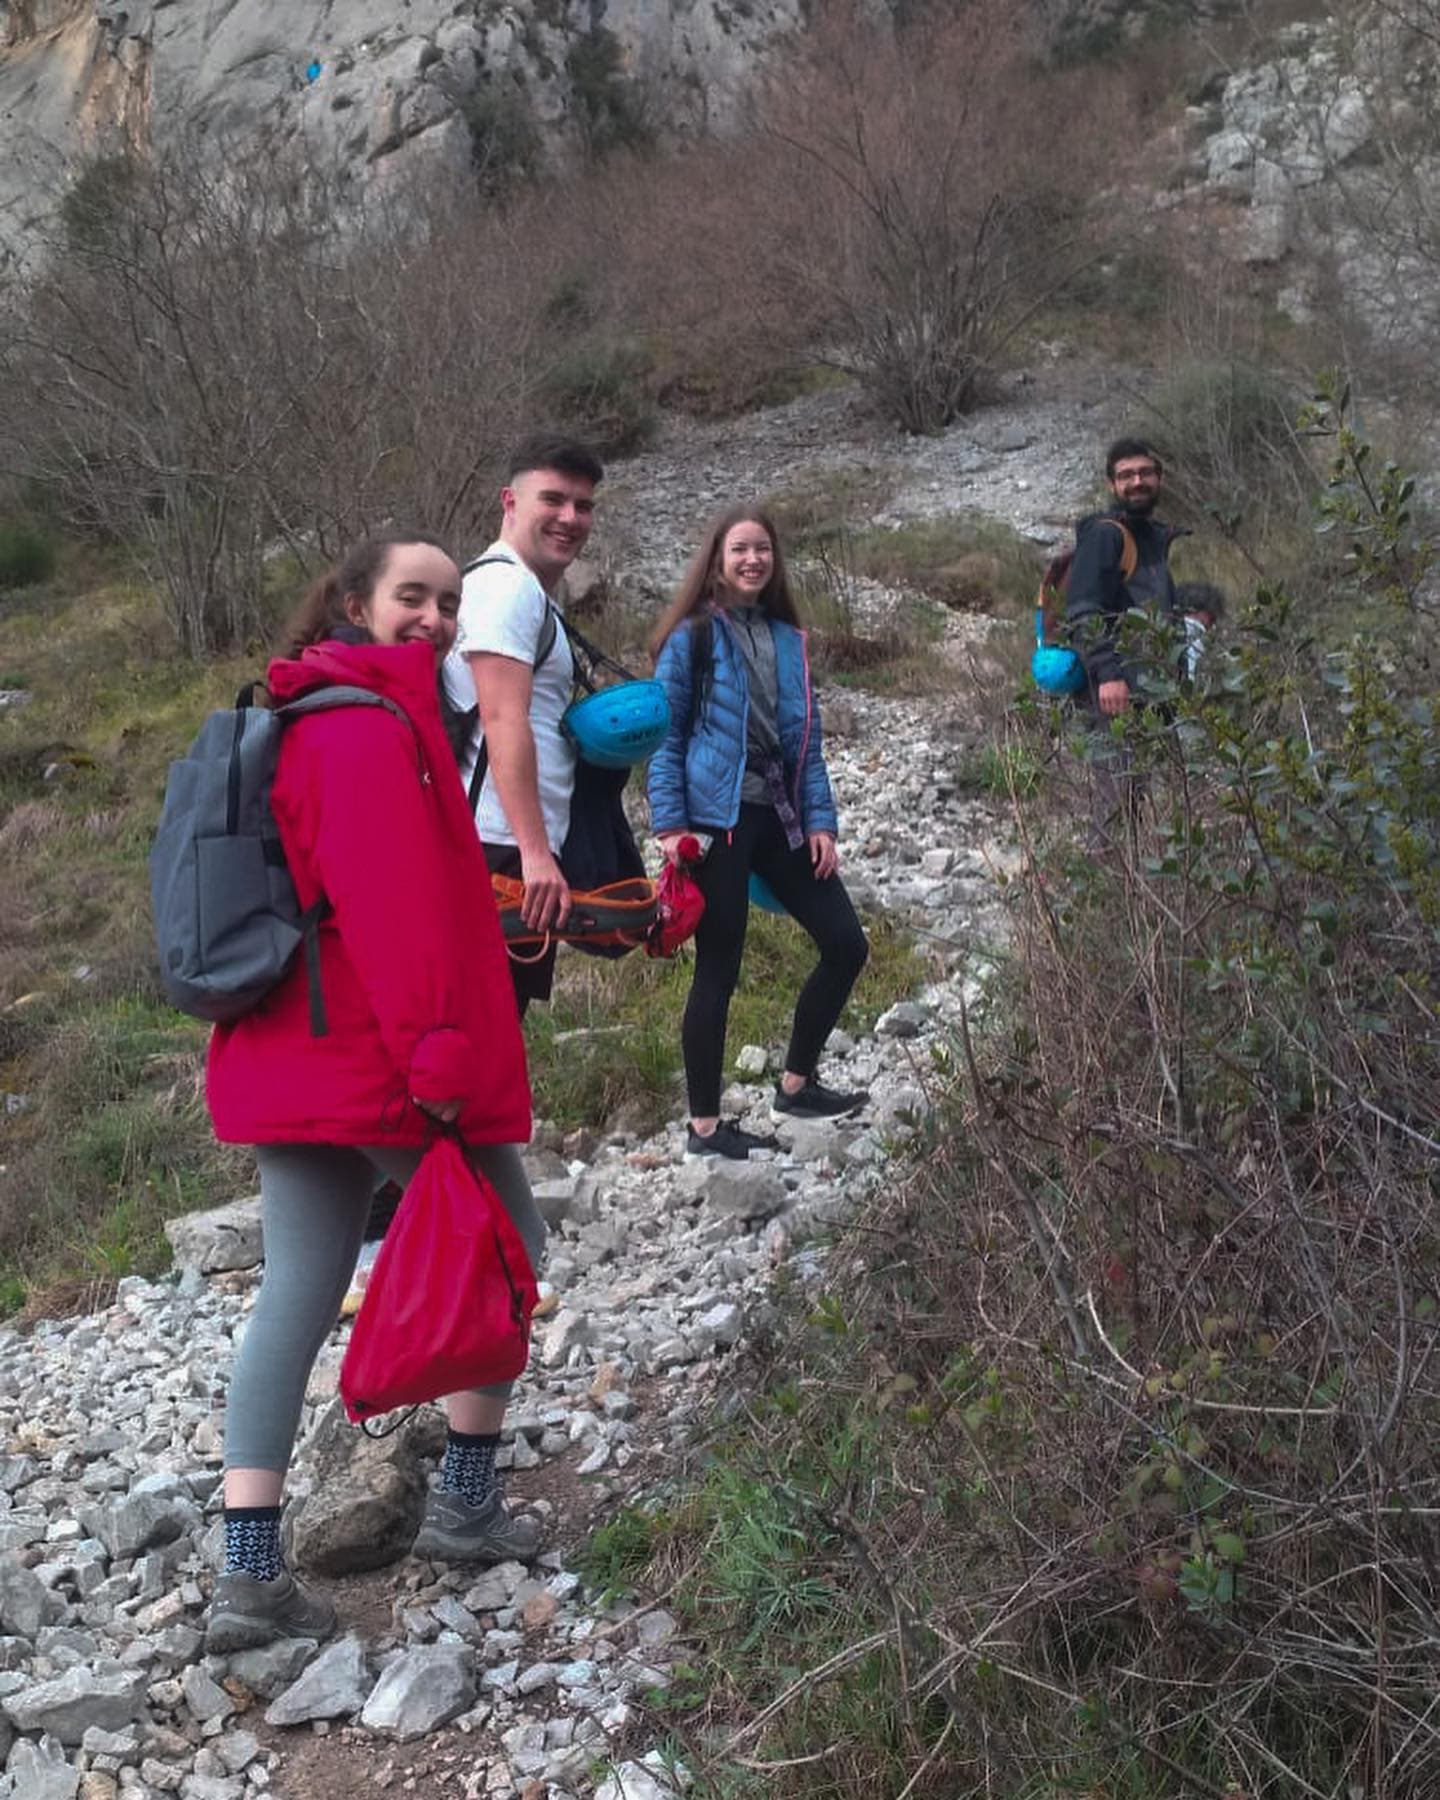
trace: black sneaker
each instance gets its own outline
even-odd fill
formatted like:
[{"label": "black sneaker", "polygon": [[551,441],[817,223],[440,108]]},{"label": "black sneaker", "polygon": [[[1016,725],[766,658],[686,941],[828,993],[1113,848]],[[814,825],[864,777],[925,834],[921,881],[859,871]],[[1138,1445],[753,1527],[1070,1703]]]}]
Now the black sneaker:
[{"label": "black sneaker", "polygon": [[701,1135],[691,1126],[688,1131],[687,1148],[693,1154],[721,1156],[733,1160],[747,1160],[751,1150],[779,1148],[774,1138],[744,1131],[735,1120],[722,1119],[708,1136]]},{"label": "black sneaker", "polygon": [[779,1118],[787,1116],[814,1119],[838,1118],[857,1112],[870,1098],[867,1090],[847,1092],[832,1089],[822,1084],[812,1075],[796,1093],[787,1093],[782,1084],[777,1084],[771,1110],[773,1116]]}]

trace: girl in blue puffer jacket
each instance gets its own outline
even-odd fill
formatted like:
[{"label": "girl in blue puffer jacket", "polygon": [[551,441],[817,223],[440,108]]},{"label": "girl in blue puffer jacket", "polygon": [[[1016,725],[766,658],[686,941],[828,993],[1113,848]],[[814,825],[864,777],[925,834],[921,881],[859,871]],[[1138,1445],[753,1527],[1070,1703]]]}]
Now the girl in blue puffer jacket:
[{"label": "girl in blue puffer jacket", "polygon": [[748,916],[750,875],[756,872],[814,941],[821,957],[798,998],[784,1070],[773,1097],[773,1114],[815,1118],[851,1114],[867,1101],[865,1092],[837,1092],[816,1080],[817,1060],[869,953],[865,936],[838,873],[835,806],[821,750],[820,724],[805,642],[773,522],[754,507],[736,507],[712,524],[650,644],[670,703],[671,728],[648,768],[652,825],[667,860],[676,860],[681,839],[694,835],[710,847],[695,873],[707,906],[696,937],[696,968],[681,1030],[691,1120],[689,1150],[744,1160],[751,1150],[774,1142],[718,1117],[727,1013],[740,970]]}]

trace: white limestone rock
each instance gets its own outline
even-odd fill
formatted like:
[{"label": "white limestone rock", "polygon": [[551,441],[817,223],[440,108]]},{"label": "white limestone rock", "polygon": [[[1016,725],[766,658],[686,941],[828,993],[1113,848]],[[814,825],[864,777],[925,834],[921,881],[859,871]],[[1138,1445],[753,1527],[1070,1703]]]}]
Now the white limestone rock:
[{"label": "white limestone rock", "polygon": [[261,1199],[257,1196],[198,1213],[184,1214],[166,1221],[164,1227],[176,1263],[181,1269],[192,1268],[206,1274],[257,1267],[262,1258]]},{"label": "white limestone rock", "polygon": [[292,1725],[314,1720],[325,1720],[353,1715],[362,1709],[372,1686],[366,1655],[358,1637],[351,1634],[324,1649],[289,1688],[270,1704],[264,1716],[272,1725]]},{"label": "white limestone rock", "polygon": [[438,1729],[468,1709],[477,1697],[473,1652],[466,1646],[439,1643],[410,1649],[387,1666],[361,1711],[361,1724],[404,1743]]}]

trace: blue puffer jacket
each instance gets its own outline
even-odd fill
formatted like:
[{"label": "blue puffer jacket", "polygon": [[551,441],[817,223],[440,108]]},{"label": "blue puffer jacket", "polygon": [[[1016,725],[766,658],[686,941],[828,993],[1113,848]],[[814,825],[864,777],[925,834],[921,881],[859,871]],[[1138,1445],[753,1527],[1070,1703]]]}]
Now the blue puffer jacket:
[{"label": "blue puffer jacket", "polygon": [[[664,644],[655,669],[670,702],[671,730],[649,764],[648,789],[652,828],[657,833],[692,827],[727,832],[738,820],[746,754],[748,675],[746,663],[722,612],[712,613],[713,676],[701,717],[692,719],[691,622],[681,625]],[[837,832],[836,809],[822,754],[819,713],[809,672],[805,633],[786,623],[772,620],[777,672],[777,723],[788,786],[805,832]]]}]

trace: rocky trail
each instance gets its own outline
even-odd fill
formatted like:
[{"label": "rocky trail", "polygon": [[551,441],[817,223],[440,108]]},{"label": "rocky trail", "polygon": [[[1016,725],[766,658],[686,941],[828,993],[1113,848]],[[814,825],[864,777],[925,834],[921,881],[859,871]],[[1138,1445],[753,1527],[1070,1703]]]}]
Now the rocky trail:
[{"label": "rocky trail", "polygon": [[[728,1391],[734,1348],[754,1328],[776,1270],[805,1285],[821,1280],[825,1234],[886,1176],[888,1158],[933,1103],[934,1060],[1006,935],[1004,882],[1019,864],[1000,813],[961,790],[955,768],[975,729],[960,701],[894,700],[850,692],[824,696],[847,879],[858,900],[919,928],[936,953],[932,984],[889,1010],[870,1037],[833,1037],[821,1076],[872,1093],[859,1120],[770,1124],[767,1047],[747,1046],[725,1108],[778,1135],[781,1149],[740,1166],[687,1157],[679,1123],[652,1138],[564,1139],[541,1130],[529,1155],[538,1198],[553,1230],[548,1272],[561,1304],[538,1328],[501,1449],[509,1489],[543,1518],[550,1547],[533,1568],[451,1569],[407,1556],[442,1427],[433,1408],[378,1443],[345,1426],[334,1391],[345,1328],[339,1328],[314,1372],[287,1522],[296,1559],[330,1579],[342,1623],[330,1645],[286,1644],[216,1660],[201,1657],[201,1624],[220,1541],[220,1448],[225,1379],[258,1281],[258,1227],[249,1206],[178,1232],[177,1273],[156,1282],[128,1278],[106,1311],[0,1332],[0,1795],[13,1800],[249,1800],[266,1792],[297,1800],[378,1793],[514,1800],[678,1800],[686,1775],[665,1765],[646,1726],[644,1699],[675,1663],[705,1654],[663,1603],[604,1602],[570,1566],[574,1548],[620,1502],[673,1474],[679,1452]],[[870,464],[888,476],[880,521],[981,508],[1048,540],[1088,494],[1115,390],[1092,372],[1046,370],[969,425],[923,443],[879,437],[845,393],[818,395],[735,425],[671,425],[655,450],[615,469],[600,557],[661,590],[672,582],[704,514],[723,501]],[[952,630],[972,642],[989,622],[966,618]]]},{"label": "rocky trail", "polygon": [[1125,403],[1127,388],[1121,372],[1055,344],[1043,366],[1006,376],[994,404],[936,437],[915,438],[877,422],[853,387],[831,388],[779,407],[719,424],[669,418],[652,448],[615,466],[604,489],[596,535],[602,554],[624,579],[668,596],[708,516],[733,502],[822,490],[849,481],[848,502],[858,521],[886,527],[969,510],[1002,521],[1042,545],[1061,537],[1080,503],[1094,488],[1103,444]]}]

